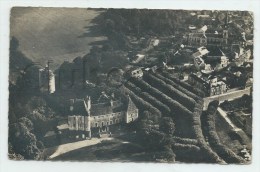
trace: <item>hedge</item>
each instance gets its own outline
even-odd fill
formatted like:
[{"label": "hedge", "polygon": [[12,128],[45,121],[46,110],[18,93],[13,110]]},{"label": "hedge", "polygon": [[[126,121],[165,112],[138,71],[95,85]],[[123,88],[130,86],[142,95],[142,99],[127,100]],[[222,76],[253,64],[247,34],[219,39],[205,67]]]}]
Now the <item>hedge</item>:
[{"label": "hedge", "polygon": [[218,154],[221,157],[228,163],[246,163],[246,161],[241,157],[235,154],[232,150],[228,148],[224,145],[221,142],[217,134],[215,126],[215,118],[217,111],[217,109],[218,105],[210,104],[208,110],[206,114],[206,116],[207,114],[205,123],[206,125],[206,132],[209,138],[209,142],[212,147]]},{"label": "hedge", "polygon": [[192,115],[192,112],[185,107],[181,104],[178,102],[174,100],[157,89],[153,87],[144,81],[140,79],[132,78],[131,82],[132,82],[136,85],[143,90],[144,90],[150,94],[154,97],[161,101],[163,103],[170,107],[173,113],[174,112],[176,114],[178,113],[186,115]]},{"label": "hedge", "polygon": [[146,72],[145,71],[143,78],[147,83],[156,88],[159,88],[160,90],[161,91],[173,99],[177,101],[186,107],[190,110],[193,110],[194,106],[196,102],[196,101],[172,86],[168,84],[159,78],[150,74]]},{"label": "hedge", "polygon": [[173,86],[177,89],[185,94],[190,97],[194,99],[195,101],[200,99],[200,97],[187,89],[186,89],[178,84],[177,84],[171,80],[158,73],[154,73],[155,77],[156,76],[168,84],[172,85]]},{"label": "hedge", "polygon": [[166,77],[170,79],[177,84],[178,84],[186,89],[191,91],[195,94],[201,97],[204,97],[205,95],[205,93],[201,90],[196,88],[189,84],[185,82],[180,80],[167,72],[163,71],[162,72],[161,74]]},{"label": "hedge", "polygon": [[198,143],[198,141],[196,139],[184,138],[174,136],[173,139],[176,143],[184,144],[188,144],[197,145]]},{"label": "hedge", "polygon": [[131,82],[127,82],[125,85],[126,87],[132,91],[137,95],[144,99],[144,100],[148,102],[155,107],[161,111],[164,116],[167,114],[170,114],[171,112],[170,108],[166,105],[162,103],[152,96],[146,92],[142,92],[140,88],[139,88]]},{"label": "hedge", "polygon": [[195,133],[196,137],[198,140],[198,144],[201,149],[205,154],[208,158],[209,162],[214,163],[222,163],[220,164],[226,163],[225,161],[218,156],[218,154],[211,149],[206,142],[204,136],[202,132],[201,126],[201,122],[200,118],[201,112],[202,114],[203,101],[198,101],[198,102],[195,106],[192,121],[193,119],[193,129]]},{"label": "hedge", "polygon": [[172,145],[173,149],[174,150],[178,149],[177,150],[183,149],[191,151],[200,151],[200,147],[199,147],[195,145],[189,144],[175,143]]}]

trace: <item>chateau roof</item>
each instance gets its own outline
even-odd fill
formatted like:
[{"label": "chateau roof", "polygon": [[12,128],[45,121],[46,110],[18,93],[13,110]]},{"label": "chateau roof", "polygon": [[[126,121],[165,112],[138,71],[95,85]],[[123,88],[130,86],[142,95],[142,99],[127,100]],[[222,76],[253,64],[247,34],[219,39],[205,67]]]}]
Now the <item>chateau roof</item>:
[{"label": "chateau roof", "polygon": [[[90,113],[91,116],[96,116],[109,114],[124,111],[130,111],[130,112],[137,109],[137,108],[130,98],[129,96],[127,103],[127,104],[122,103],[120,100],[114,101],[110,101],[103,103],[91,104]],[[73,112],[71,112],[75,115],[88,115],[87,105],[86,104],[84,99],[76,99],[73,105]]]},{"label": "chateau roof", "polygon": [[84,99],[76,99],[73,105],[73,113],[79,115],[88,115],[86,103],[85,103]]},{"label": "chateau roof", "polygon": [[124,104],[121,103],[121,101],[110,101],[112,102],[100,103],[96,104],[92,104],[91,107],[90,112],[91,116],[97,116],[102,115],[109,114],[117,112],[125,111],[126,109],[124,105]]},{"label": "chateau roof", "polygon": [[133,103],[130,97],[128,97],[128,101],[127,112],[129,112],[133,111],[137,109],[136,105]]}]

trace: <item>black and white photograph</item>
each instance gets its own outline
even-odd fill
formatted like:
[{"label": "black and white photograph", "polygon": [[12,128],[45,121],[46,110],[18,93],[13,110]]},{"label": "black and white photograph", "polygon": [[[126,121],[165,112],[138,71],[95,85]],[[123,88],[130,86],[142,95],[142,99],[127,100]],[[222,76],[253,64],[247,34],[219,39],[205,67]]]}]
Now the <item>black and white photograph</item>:
[{"label": "black and white photograph", "polygon": [[250,164],[252,148],[252,94],[253,90],[254,14],[249,11],[195,10],[128,9],[20,7],[12,7],[10,17],[9,113],[9,130],[8,147],[9,159],[16,160],[128,162],[192,163]]}]

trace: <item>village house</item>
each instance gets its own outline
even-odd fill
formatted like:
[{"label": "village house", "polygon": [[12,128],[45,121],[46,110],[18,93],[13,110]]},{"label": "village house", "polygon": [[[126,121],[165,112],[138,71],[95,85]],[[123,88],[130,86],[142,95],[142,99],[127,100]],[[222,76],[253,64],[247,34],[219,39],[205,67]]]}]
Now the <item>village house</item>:
[{"label": "village house", "polygon": [[109,131],[109,127],[114,126],[118,124],[124,124],[130,123],[138,119],[138,110],[136,106],[132,101],[129,96],[124,104],[121,100],[115,100],[117,101],[111,100],[103,103],[91,104],[91,99],[88,95],[85,99],[70,99],[70,114],[72,114],[68,116],[68,127],[70,132],[73,136],[85,138],[92,138],[92,133],[96,134]]}]

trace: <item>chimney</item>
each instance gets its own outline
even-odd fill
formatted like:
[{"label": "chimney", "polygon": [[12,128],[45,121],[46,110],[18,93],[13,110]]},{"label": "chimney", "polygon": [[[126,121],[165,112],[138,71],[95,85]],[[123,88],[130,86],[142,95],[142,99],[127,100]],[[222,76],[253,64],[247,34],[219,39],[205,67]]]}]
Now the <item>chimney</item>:
[{"label": "chimney", "polygon": [[113,107],[113,101],[114,100],[110,99],[110,106]]},{"label": "chimney", "polygon": [[88,111],[90,111],[91,107],[91,100],[90,96],[86,96],[85,100],[87,107]]},{"label": "chimney", "polygon": [[73,111],[74,99],[70,99],[70,111],[72,112]]}]

